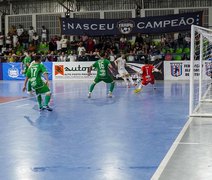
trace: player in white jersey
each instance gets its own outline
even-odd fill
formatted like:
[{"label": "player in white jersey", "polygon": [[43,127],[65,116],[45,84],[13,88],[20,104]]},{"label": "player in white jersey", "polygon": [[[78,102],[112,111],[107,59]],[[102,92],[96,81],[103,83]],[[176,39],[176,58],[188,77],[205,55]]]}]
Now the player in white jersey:
[{"label": "player in white jersey", "polygon": [[[136,85],[133,80],[129,73],[127,71],[125,67],[126,67],[126,62],[125,55],[123,54],[121,54],[121,57],[117,58],[114,62],[118,69],[119,76],[125,81],[127,87],[131,87],[130,86],[131,83],[131,85],[135,86]],[[130,84],[129,84],[128,80],[130,81]]]}]

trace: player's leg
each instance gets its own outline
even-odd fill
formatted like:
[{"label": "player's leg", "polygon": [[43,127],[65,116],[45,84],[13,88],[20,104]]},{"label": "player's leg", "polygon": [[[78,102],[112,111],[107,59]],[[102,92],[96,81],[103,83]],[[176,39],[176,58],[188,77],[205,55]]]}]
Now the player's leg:
[{"label": "player's leg", "polygon": [[43,110],[44,108],[42,102],[42,95],[40,94],[35,93],[37,94],[37,100],[39,108],[39,110]]},{"label": "player's leg", "polygon": [[88,98],[91,98],[91,94],[94,89],[95,85],[101,81],[102,80],[98,77],[96,77],[93,82],[90,86],[89,89]]},{"label": "player's leg", "polygon": [[132,86],[136,86],[136,83],[135,83],[130,75],[131,74],[127,74],[127,78],[128,78]]},{"label": "player's leg", "polygon": [[149,82],[151,83],[154,90],[156,89],[155,84],[155,79],[153,79]]},{"label": "player's leg", "polygon": [[114,89],[115,85],[115,82],[114,81],[110,83],[110,87],[108,95],[108,97],[112,97],[112,93]]},{"label": "player's leg", "polygon": [[127,81],[126,71],[123,69],[119,70],[118,72],[120,76],[124,81],[127,87],[129,86],[128,79]]},{"label": "player's leg", "polygon": [[51,92],[49,91],[45,93],[45,104],[44,102],[45,109],[49,110],[47,111],[52,111],[53,110],[50,106],[49,108],[49,104],[51,97]]},{"label": "player's leg", "polygon": [[124,76],[122,77],[127,87],[129,87],[129,82],[128,84],[127,78],[128,77]]},{"label": "player's leg", "polygon": [[48,86],[47,85],[43,85],[45,86],[42,88],[43,93],[45,93],[45,100],[44,104],[45,108],[49,111],[52,111],[52,108],[49,107],[49,103],[51,98],[51,92]]},{"label": "player's leg", "polygon": [[137,87],[134,91],[134,93],[138,93],[142,90],[143,86],[145,86],[147,83],[144,78],[140,84],[139,83],[138,89]]},{"label": "player's leg", "polygon": [[141,81],[141,77],[138,77],[136,81],[136,84],[139,84]]},{"label": "player's leg", "polygon": [[33,94],[31,83],[31,81],[28,81],[27,88],[27,93],[32,96]]},{"label": "player's leg", "polygon": [[102,80],[106,83],[110,83],[109,94],[108,92],[108,97],[112,97],[112,93],[114,89],[115,85],[115,82],[111,76],[108,76],[108,78],[104,80]]},{"label": "player's leg", "polygon": [[52,111],[52,108],[49,107],[49,103],[51,98],[51,92],[48,86],[46,85],[42,86],[44,87],[38,89],[39,93],[41,94],[45,94],[44,108],[48,110],[48,111]]}]

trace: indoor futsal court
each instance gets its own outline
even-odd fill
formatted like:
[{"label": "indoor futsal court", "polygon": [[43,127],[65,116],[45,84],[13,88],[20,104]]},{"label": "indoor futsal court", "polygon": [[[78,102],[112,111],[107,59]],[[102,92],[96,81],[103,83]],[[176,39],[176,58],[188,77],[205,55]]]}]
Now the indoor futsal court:
[{"label": "indoor futsal court", "polygon": [[[208,161],[208,168],[212,168],[212,151],[208,152],[200,142],[203,140],[205,145],[209,146],[209,137],[211,137],[211,122],[207,119],[201,123],[203,129],[198,129],[200,123],[197,118],[189,129],[184,127],[188,126],[189,98],[189,81],[156,81],[157,90],[153,90],[151,85],[145,86],[140,94],[133,94],[133,88],[126,88],[122,81],[117,81],[112,98],[107,98],[107,86],[102,82],[96,85],[92,95],[91,99],[87,99],[88,88],[92,81],[56,81],[52,82],[51,87],[53,95],[50,104],[53,108],[53,112],[45,111],[39,112],[35,97],[31,97],[27,94],[22,92],[23,81],[0,81],[1,98],[0,111],[1,115],[0,138],[0,175],[2,180],[122,180],[137,180],[164,179],[171,180],[177,177],[182,180],[186,179],[180,171],[186,171],[195,177],[196,170],[201,171],[205,170],[195,166],[195,162],[192,163],[190,169],[185,169],[189,164],[186,160],[192,159],[193,156],[200,161],[197,151],[201,151],[209,154],[210,159],[203,159],[203,161]],[[179,134],[184,129],[183,143],[176,143],[176,139],[180,139]],[[207,133],[208,139],[203,138],[203,132]],[[207,177],[212,177],[212,170],[208,172]],[[181,155],[184,150],[188,154]],[[162,166],[156,171],[163,160]],[[173,143],[177,146],[173,148]],[[171,152],[176,149],[176,153]],[[202,178],[192,178],[199,180]],[[166,156],[169,151],[168,157]]]}]

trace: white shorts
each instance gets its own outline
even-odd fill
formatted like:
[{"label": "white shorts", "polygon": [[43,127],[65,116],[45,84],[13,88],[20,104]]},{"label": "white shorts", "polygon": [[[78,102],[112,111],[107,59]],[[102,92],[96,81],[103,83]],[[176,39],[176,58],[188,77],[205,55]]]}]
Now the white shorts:
[{"label": "white shorts", "polygon": [[118,72],[121,77],[129,75],[129,73],[125,70],[127,69],[122,69],[118,70]]}]

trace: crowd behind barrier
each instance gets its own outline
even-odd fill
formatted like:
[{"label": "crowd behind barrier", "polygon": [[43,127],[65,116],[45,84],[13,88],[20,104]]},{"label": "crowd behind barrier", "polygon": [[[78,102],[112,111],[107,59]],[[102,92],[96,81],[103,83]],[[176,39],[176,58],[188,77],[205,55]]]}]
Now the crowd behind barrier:
[{"label": "crowd behind barrier", "polygon": [[120,36],[111,36],[91,37],[85,34],[81,36],[56,36],[49,38],[48,35],[48,31],[43,25],[41,34],[37,34],[32,26],[26,31],[21,24],[17,29],[13,26],[5,37],[1,32],[0,37],[0,62],[21,62],[23,59],[26,51],[30,54],[36,54],[38,53],[43,55],[43,61],[57,62],[82,61],[94,61],[98,59],[98,55],[101,51],[105,51],[112,62],[121,53],[125,53],[128,61],[141,61],[145,55],[151,56],[152,60],[156,59],[167,60],[190,60],[190,34],[189,32],[174,34],[163,34],[159,37],[149,36],[151,35],[138,34],[134,36],[128,36],[124,35]]}]

